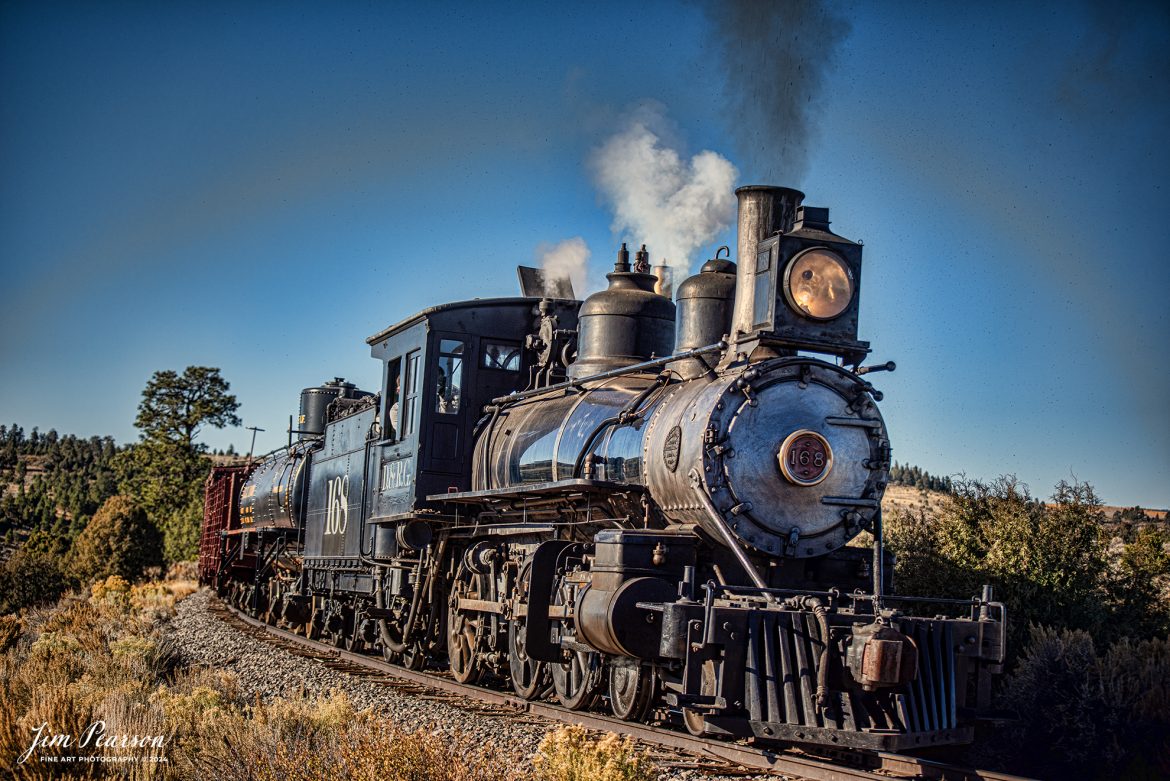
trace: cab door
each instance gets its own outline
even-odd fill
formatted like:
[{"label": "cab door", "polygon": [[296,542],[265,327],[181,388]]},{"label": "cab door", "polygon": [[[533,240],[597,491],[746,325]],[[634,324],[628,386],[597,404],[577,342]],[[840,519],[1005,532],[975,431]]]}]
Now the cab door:
[{"label": "cab door", "polygon": [[423,393],[423,421],[429,421],[429,435],[422,447],[424,468],[441,483],[445,482],[437,493],[452,487],[460,487],[470,453],[469,430],[477,413],[472,402],[475,379],[475,363],[472,358],[475,339],[465,334],[436,332],[432,334],[431,364],[427,389]]}]

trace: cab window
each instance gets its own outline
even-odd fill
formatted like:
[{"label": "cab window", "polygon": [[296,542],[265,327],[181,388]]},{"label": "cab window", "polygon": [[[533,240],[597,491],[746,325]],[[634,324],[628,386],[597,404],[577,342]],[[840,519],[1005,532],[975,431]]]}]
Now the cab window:
[{"label": "cab window", "polygon": [[436,376],[436,390],[435,411],[442,414],[457,414],[460,408],[463,361],[465,350],[465,343],[459,340],[441,339],[440,343]]},{"label": "cab window", "polygon": [[405,391],[401,438],[409,437],[417,431],[418,423],[419,399],[422,386],[422,376],[421,352],[416,350],[406,355]]},{"label": "cab window", "polygon": [[502,342],[485,341],[483,346],[482,363],[483,368],[514,372],[519,370],[521,357],[519,345]]}]

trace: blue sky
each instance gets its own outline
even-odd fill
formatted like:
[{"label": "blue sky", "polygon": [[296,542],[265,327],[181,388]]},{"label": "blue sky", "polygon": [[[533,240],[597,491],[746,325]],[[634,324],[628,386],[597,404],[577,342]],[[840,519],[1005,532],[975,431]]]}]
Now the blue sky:
[{"label": "blue sky", "polygon": [[[618,242],[641,238],[611,231],[614,215],[596,187],[588,162],[602,144],[649,102],[665,120],[664,138],[685,157],[711,149],[738,166],[739,182],[798,186],[812,205],[830,206],[835,230],[866,243],[861,329],[876,359],[900,364],[894,375],[876,375],[897,458],[940,473],[986,478],[1013,472],[1043,496],[1062,478],[1088,480],[1107,502],[1170,507],[1170,376],[1161,353],[1170,338],[1170,86],[1170,12],[1156,4],[859,3],[832,5],[823,58],[805,62],[821,74],[820,88],[807,96],[806,158],[791,159],[792,129],[779,126],[745,135],[735,99],[790,79],[781,71],[737,72],[731,89],[708,7],[698,3],[486,4],[6,2],[0,13],[0,421],[131,441],[139,392],[154,370],[200,364],[220,367],[241,401],[245,424],[264,427],[258,449],[278,446],[300,388],[340,375],[373,389],[380,376],[363,338],[420,308],[448,300],[516,293],[515,264],[533,264],[538,246],[581,236],[590,248],[593,278],[603,273]],[[209,446],[248,448],[248,431],[208,432]],[[734,235],[726,229],[693,257],[693,266]]]}]

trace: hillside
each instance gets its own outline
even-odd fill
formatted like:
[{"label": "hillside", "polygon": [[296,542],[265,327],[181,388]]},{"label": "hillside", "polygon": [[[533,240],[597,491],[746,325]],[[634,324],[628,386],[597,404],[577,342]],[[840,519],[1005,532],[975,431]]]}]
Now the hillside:
[{"label": "hillside", "polygon": [[892,484],[887,487],[882,503],[883,515],[890,516],[899,511],[908,511],[914,513],[924,510],[930,515],[936,515],[946,500],[947,494],[943,492],[920,489],[908,486]]}]

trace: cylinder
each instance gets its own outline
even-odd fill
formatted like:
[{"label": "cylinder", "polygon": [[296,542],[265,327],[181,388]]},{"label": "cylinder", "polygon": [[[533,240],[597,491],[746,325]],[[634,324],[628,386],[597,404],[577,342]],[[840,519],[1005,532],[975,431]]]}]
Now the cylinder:
[{"label": "cylinder", "polygon": [[670,602],[677,598],[676,587],[664,580],[654,577],[637,577],[629,580],[613,579],[612,586],[614,590],[605,590],[592,585],[580,594],[576,608],[577,628],[581,637],[591,646],[610,654],[646,659],[658,657],[661,640],[661,626],[652,611],[637,607],[639,602]]},{"label": "cylinder", "polygon": [[751,185],[737,188],[738,208],[737,252],[737,278],[732,337],[750,332],[755,306],[753,299],[755,288],[754,282],[757,248],[759,242],[777,233],[790,231],[795,221],[796,211],[805,197],[802,192],[789,188],[760,185]]}]

